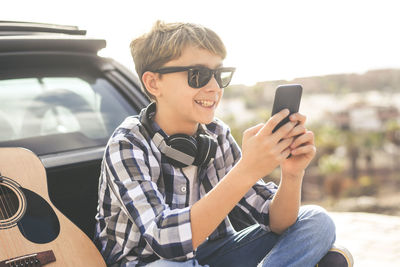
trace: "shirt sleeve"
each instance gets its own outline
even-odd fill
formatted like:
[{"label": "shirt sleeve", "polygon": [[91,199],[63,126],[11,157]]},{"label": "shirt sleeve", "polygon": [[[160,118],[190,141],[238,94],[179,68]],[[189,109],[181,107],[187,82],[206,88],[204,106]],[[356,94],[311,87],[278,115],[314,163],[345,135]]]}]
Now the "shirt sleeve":
[{"label": "shirt sleeve", "polygon": [[[251,221],[256,222],[262,226],[265,229],[269,231],[269,207],[272,199],[276,192],[278,187],[275,183],[271,182],[266,183],[261,179],[256,183],[252,187],[239,202],[237,205],[242,211],[249,216]],[[226,173],[238,162],[241,157],[241,152],[240,148],[233,137],[228,129],[226,136],[226,143],[224,152],[227,156],[225,158]]]},{"label": "shirt sleeve", "polygon": [[265,230],[270,231],[269,224],[269,209],[272,199],[275,194],[277,190],[277,185],[272,182],[265,183],[263,180],[259,180],[246,194],[239,202],[237,205],[241,209],[252,218],[252,220],[256,222],[262,226]]},{"label": "shirt sleeve", "polygon": [[[117,197],[123,204],[122,211],[130,213],[128,215],[140,231],[140,236],[144,238],[155,254],[162,258],[169,259],[183,259],[193,257],[192,237],[190,217],[190,207],[171,210],[164,200],[163,196],[158,189],[157,184],[152,181],[158,177],[152,177],[152,168],[156,167],[160,168],[159,164],[155,157],[149,156],[149,152],[143,144],[136,144],[131,140],[119,140],[109,144],[106,150],[105,158],[106,170],[111,180],[111,184],[116,190]],[[129,233],[123,233],[126,237]]]}]

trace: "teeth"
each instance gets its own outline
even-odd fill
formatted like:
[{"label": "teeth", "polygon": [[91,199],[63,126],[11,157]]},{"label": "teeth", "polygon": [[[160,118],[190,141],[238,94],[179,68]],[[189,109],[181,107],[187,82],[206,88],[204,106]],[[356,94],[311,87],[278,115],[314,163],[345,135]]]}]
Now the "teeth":
[{"label": "teeth", "polygon": [[201,106],[208,107],[212,106],[214,103],[214,101],[202,100],[196,100],[195,102],[201,105]]}]

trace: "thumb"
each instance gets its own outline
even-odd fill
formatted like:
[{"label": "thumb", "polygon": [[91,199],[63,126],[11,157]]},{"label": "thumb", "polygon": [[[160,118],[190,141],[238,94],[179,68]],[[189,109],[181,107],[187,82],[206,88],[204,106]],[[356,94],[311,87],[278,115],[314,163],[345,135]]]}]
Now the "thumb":
[{"label": "thumb", "polygon": [[244,138],[246,139],[251,137],[255,135],[261,130],[264,125],[264,123],[260,123],[256,125],[245,130],[243,135],[243,139]]}]

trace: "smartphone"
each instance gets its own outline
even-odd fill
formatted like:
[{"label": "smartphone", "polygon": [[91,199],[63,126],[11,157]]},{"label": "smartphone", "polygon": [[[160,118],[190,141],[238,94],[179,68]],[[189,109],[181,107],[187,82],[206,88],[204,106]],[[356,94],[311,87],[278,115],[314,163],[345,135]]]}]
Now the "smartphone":
[{"label": "smartphone", "polygon": [[299,110],[300,103],[302,92],[302,86],[298,84],[290,84],[286,85],[281,85],[276,88],[273,106],[271,116],[277,113],[286,108],[289,109],[290,113],[287,117],[282,120],[273,130],[274,132],[286,123],[290,121],[289,118],[290,114],[297,113]]}]

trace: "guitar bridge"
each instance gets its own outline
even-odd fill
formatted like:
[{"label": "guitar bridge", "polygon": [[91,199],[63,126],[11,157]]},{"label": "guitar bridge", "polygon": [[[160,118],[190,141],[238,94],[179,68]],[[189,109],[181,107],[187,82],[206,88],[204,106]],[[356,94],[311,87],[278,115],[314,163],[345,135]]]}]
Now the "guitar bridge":
[{"label": "guitar bridge", "polygon": [[52,250],[47,251],[35,253],[34,253],[17,257],[5,260],[0,262],[0,267],[20,267],[35,266],[39,267],[44,265],[48,263],[56,261],[55,256]]}]

